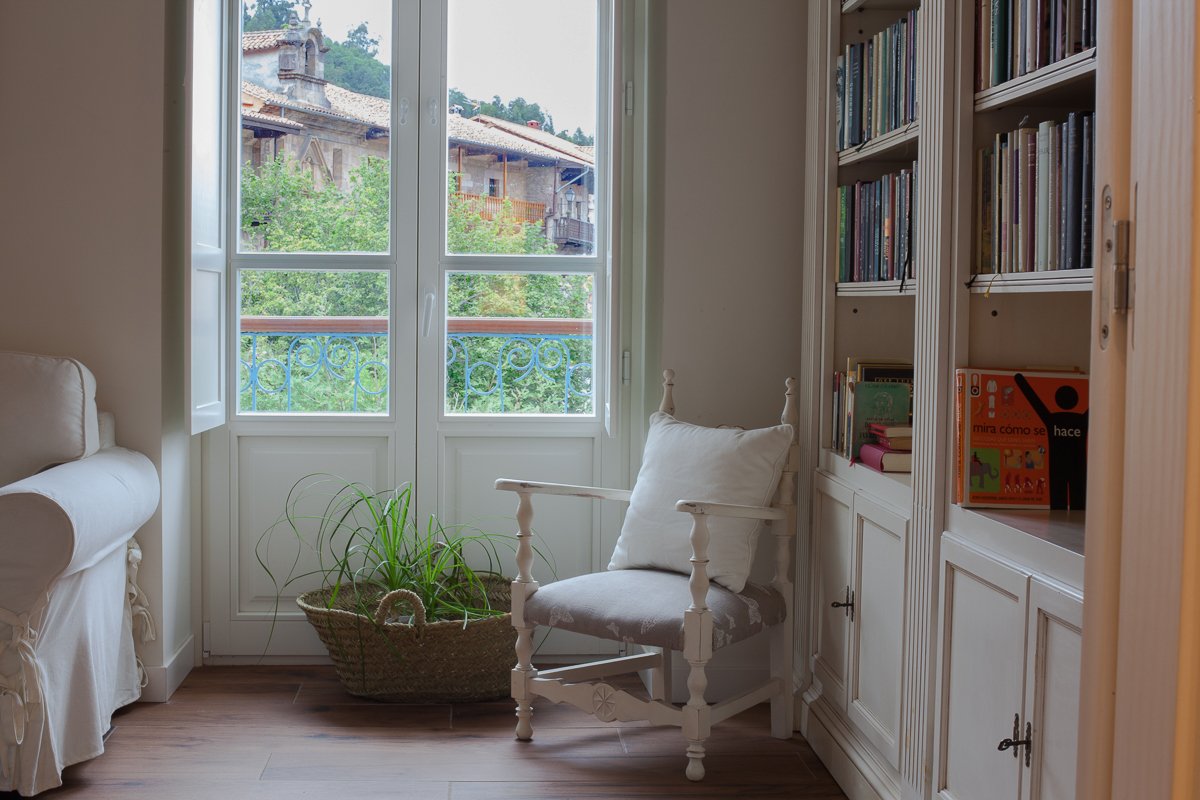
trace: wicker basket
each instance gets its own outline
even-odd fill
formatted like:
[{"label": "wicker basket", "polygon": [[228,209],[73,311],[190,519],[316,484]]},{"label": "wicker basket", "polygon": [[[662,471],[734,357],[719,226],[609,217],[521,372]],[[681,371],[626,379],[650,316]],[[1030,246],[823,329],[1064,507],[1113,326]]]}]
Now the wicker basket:
[{"label": "wicker basket", "polygon": [[[516,632],[511,623],[511,614],[472,620],[426,622],[424,606],[417,594],[401,588],[380,597],[373,619],[357,612],[356,604],[364,598],[345,586],[329,608],[330,588],[303,594],[296,599],[331,656],[337,674],[345,689],[353,695],[378,700],[413,703],[465,702],[507,697],[510,692],[510,672],[515,662]],[[509,584],[502,579],[488,582],[488,595],[493,608],[509,609]],[[412,624],[390,620],[399,609],[412,611]]]}]

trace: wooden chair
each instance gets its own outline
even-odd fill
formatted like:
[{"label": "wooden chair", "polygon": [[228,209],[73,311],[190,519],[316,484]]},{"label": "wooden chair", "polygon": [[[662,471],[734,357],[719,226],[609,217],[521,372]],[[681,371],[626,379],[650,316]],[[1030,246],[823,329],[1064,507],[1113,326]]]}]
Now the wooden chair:
[{"label": "wooden chair", "polygon": [[[771,735],[785,740],[793,733],[792,540],[796,531],[797,413],[794,397],[795,379],[788,378],[782,422],[788,427],[760,430],[784,437],[777,482],[765,485],[768,505],[744,505],[711,501],[711,496],[680,495],[670,505],[684,516],[684,552],[690,543],[690,564],[679,564],[678,572],[661,569],[613,569],[554,582],[541,589],[532,576],[533,495],[565,495],[630,503],[646,477],[654,419],[641,474],[633,491],[500,479],[495,488],[518,494],[518,575],[512,586],[512,622],[518,633],[511,691],[516,703],[516,738],[525,742],[532,739],[532,700],[535,695],[570,704],[604,721],[642,720],[681,727],[686,741],[686,776],[696,782],[704,777],[705,744],[712,726],[763,701],[771,701]],[[709,580],[710,544],[722,546],[710,538],[710,525],[739,524],[736,520],[753,520],[749,527],[765,524],[774,538],[775,573],[768,587],[747,583],[737,592]],[[716,649],[762,631],[770,636],[769,680],[738,696],[710,706],[705,700],[706,666]],[[651,647],[653,651],[576,666],[541,671],[532,667],[533,632],[538,624]],[[670,703],[671,650],[679,649],[690,666],[687,703],[681,707]],[[644,700],[603,682],[604,677],[650,669],[650,700]],[[663,419],[674,423],[673,371],[664,371]],[[700,436],[716,429],[695,429]],[[710,453],[694,453],[698,461]]]}]

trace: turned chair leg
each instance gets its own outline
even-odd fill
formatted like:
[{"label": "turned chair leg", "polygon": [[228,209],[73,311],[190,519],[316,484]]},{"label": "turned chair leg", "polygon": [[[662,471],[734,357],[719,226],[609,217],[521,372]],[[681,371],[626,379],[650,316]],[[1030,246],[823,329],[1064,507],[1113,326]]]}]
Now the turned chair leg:
[{"label": "turned chair leg", "polygon": [[711,731],[711,710],[704,698],[707,682],[705,671],[707,659],[698,661],[689,661],[690,669],[687,684],[689,691],[689,701],[684,707],[683,731],[688,743],[686,750],[688,762],[685,772],[687,778],[692,781],[701,781],[706,773],[703,763],[705,753],[704,744]]},{"label": "turned chair leg", "polygon": [[517,702],[516,709],[517,724],[515,731],[516,738],[521,741],[530,741],[532,737],[532,695],[529,689],[529,680],[537,674],[531,663],[533,626],[517,628],[518,635],[516,644],[517,664],[512,671],[512,697]]}]

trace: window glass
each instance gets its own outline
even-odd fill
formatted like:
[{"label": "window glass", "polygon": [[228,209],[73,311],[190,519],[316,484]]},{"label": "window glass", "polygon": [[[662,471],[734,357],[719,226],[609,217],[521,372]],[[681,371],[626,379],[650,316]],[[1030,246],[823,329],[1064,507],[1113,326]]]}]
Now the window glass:
[{"label": "window glass", "polygon": [[593,386],[594,343],[593,338],[593,275],[587,274],[452,272],[447,275],[445,411],[449,413],[505,413],[590,415],[594,409]]},{"label": "window glass", "polygon": [[[595,0],[512,0],[500,14],[494,0],[450,0],[448,24],[447,215],[446,250],[452,254],[592,255],[595,246],[596,170],[595,137],[597,113],[597,5]],[[495,42],[530,43],[519,55],[497,58]],[[563,200],[570,191],[575,200]]]},{"label": "window glass", "polygon": [[388,412],[389,330],[389,275],[385,271],[245,270],[239,271],[239,413],[384,413]]},{"label": "window glass", "polygon": [[247,0],[243,3],[240,73],[239,252],[341,252],[383,253],[389,250],[390,210],[390,59],[391,3],[387,0],[307,0],[299,5],[283,0]]}]

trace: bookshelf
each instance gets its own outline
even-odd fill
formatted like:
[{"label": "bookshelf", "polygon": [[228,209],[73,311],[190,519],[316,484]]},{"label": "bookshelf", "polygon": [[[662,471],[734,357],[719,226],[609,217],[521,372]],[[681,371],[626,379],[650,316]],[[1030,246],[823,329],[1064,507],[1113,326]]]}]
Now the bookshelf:
[{"label": "bookshelf", "polygon": [[[1073,25],[1089,0],[832,0],[812,4],[809,38],[810,65],[827,76],[809,85],[809,117],[826,121],[820,136],[811,136],[807,198],[815,208],[805,226],[806,312],[816,316],[810,330],[813,436],[821,446],[810,462],[816,478],[809,506],[810,621],[805,661],[815,681],[806,696],[809,741],[835,774],[856,774],[881,797],[938,796],[948,737],[976,735],[962,725],[983,725],[947,705],[946,658],[957,659],[943,624],[956,597],[943,583],[950,565],[940,547],[947,536],[951,555],[967,548],[967,571],[995,559],[1019,581],[1043,579],[1066,589],[1069,603],[1082,608],[1085,512],[970,508],[955,504],[955,369],[962,367],[1089,371],[1094,273],[1085,243],[1086,198],[1082,156],[1068,180],[1065,155],[1069,132],[1082,144],[1082,118],[1095,110],[1097,64],[1103,54],[1094,46],[1076,48],[1064,41],[1060,52],[1016,44],[1001,80],[978,80],[982,65],[976,15],[981,8],[1037,8],[1063,2],[1077,3]],[[880,473],[850,461],[830,446],[838,418],[830,377],[853,358],[914,364],[913,473]],[[861,141],[848,140],[845,111],[847,46],[862,43],[916,9],[916,117]],[[981,151],[1042,125],[1042,134],[1059,136],[1058,173],[1049,173],[1059,193],[1006,198],[1031,221],[1042,215],[1046,231],[1057,224],[1057,240],[1031,227],[1009,241],[1006,259],[984,260]],[[845,187],[874,182],[908,168],[917,186],[911,205],[910,271],[901,276],[847,270]],[[844,621],[829,611],[830,598],[840,601],[865,569],[881,584],[899,587],[890,609],[873,606],[866,586],[855,610],[869,621]],[[896,652],[872,652],[876,669],[863,674],[853,645],[888,627],[902,631]],[[964,606],[954,613],[984,628],[995,622]],[[1072,216],[1050,203],[1076,190]],[[1066,220],[1079,220],[1077,239],[1070,238]],[[1037,21],[1025,18],[1016,30],[1035,31]],[[1020,642],[1031,640],[1022,611]],[[851,641],[846,661],[839,661],[838,648]],[[1091,257],[1100,242],[1092,225]],[[962,777],[973,761],[953,768]],[[1037,174],[1031,161],[1026,188]],[[1090,127],[1092,146],[1101,133]],[[1030,672],[1030,687],[1043,679]]]}]

